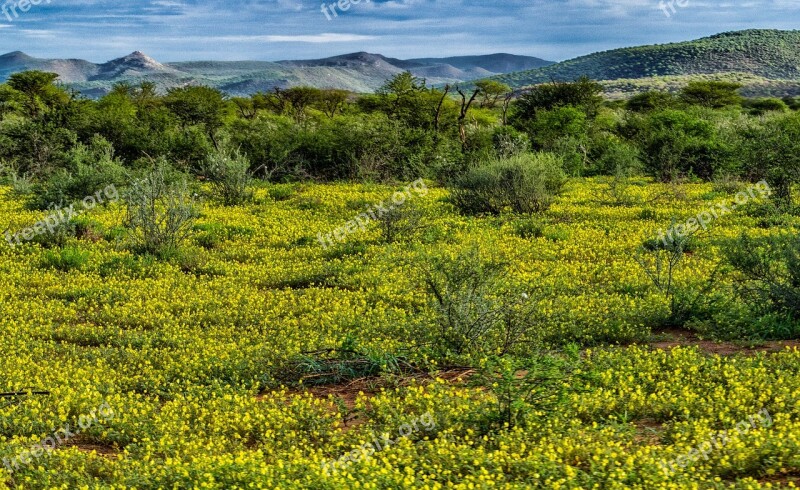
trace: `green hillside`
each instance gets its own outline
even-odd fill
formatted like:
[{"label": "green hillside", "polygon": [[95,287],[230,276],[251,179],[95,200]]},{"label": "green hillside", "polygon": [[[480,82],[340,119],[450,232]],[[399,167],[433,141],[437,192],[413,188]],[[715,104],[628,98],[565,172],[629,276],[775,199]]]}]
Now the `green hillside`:
[{"label": "green hillside", "polygon": [[746,30],[734,32],[723,33],[693,41],[617,49],[592,54],[545,67],[493,77],[516,88],[554,80],[572,80],[584,75],[597,80],[613,80],[726,73],[745,73],[771,80],[800,80],[800,31],[760,30]]}]

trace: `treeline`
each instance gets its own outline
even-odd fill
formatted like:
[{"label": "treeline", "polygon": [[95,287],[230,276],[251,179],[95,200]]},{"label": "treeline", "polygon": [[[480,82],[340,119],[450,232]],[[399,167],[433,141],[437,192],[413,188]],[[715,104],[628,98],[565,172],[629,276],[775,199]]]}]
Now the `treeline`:
[{"label": "treeline", "polygon": [[496,81],[481,81],[473,87],[428,87],[424,80],[407,73],[397,75],[374,94],[364,95],[305,87],[276,90],[246,98],[229,98],[215,89],[201,86],[180,87],[159,95],[154,84],[117,85],[112,92],[95,102],[59,86],[56,74],[32,71],[12,75],[0,89],[0,161],[7,176],[19,185],[36,186],[42,204],[80,195],[124,180],[130,173],[154,167],[155,162],[168,162],[174,170],[219,182],[242,180],[250,176],[276,181],[301,179],[390,181],[428,178],[451,184],[490,162],[497,162],[542,152],[549,154],[542,160],[571,176],[648,174],[660,180],[740,178],[753,181],[765,179],[788,201],[800,168],[800,119],[797,98],[746,100],[738,95],[739,85],[723,82],[693,82],[677,95],[650,91],[623,102],[603,101],[601,85],[584,78],[570,83],[552,82],[517,92]]}]

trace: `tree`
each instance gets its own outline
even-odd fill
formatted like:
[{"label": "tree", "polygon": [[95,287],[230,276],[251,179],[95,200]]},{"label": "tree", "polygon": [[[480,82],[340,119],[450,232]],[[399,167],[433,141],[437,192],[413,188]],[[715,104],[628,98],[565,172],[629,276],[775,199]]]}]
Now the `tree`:
[{"label": "tree", "polygon": [[715,126],[703,117],[698,109],[688,110],[669,109],[661,111],[655,111],[646,115],[633,117],[629,121],[628,126],[625,130],[640,149],[646,169],[661,181],[668,182],[682,175],[692,174],[702,178],[710,178],[719,165],[719,160],[726,155],[722,140],[717,137]]},{"label": "tree", "polygon": [[638,112],[645,112],[669,108],[675,106],[677,102],[676,97],[669,93],[656,91],[648,91],[636,95],[630,98],[626,103],[626,108],[631,111]]},{"label": "tree", "polygon": [[391,118],[404,120],[415,125],[423,116],[420,112],[424,113],[420,104],[420,97],[426,88],[425,80],[414,76],[409,72],[403,72],[395,76],[384,84],[377,92],[383,105],[382,110]]},{"label": "tree", "polygon": [[11,112],[16,108],[17,92],[5,83],[0,86],[0,121],[2,121],[6,115]]},{"label": "tree", "polygon": [[180,121],[185,130],[190,125],[202,125],[213,142],[215,131],[223,126],[223,113],[225,106],[224,95],[220,91],[210,87],[202,86],[190,86],[169,90],[164,102],[166,106]]},{"label": "tree", "polygon": [[480,90],[483,97],[481,102],[480,107],[485,108],[494,108],[497,104],[501,97],[511,92],[511,87],[503,83],[493,80],[482,80],[475,83],[476,87]]},{"label": "tree", "polygon": [[332,119],[341,111],[347,102],[348,94],[346,90],[335,89],[321,90],[317,103],[322,112]]},{"label": "tree", "polygon": [[749,131],[744,137],[743,146],[739,152],[745,159],[745,167],[749,173],[749,177],[756,180],[764,179],[771,186],[774,198],[781,206],[788,207],[793,203],[792,190],[793,186],[800,182],[800,115],[792,113],[784,115],[779,115],[769,118],[762,124]]},{"label": "tree", "polygon": [[66,96],[62,89],[55,87],[54,83],[58,76],[58,74],[33,70],[13,74],[9,77],[7,85],[21,94],[21,99],[24,110],[27,116],[33,118],[37,117],[45,108],[50,107],[59,100],[63,100]]},{"label": "tree", "polygon": [[516,116],[519,121],[524,122],[533,120],[538,112],[544,110],[550,110],[558,107],[569,106],[582,108],[590,116],[595,115],[602,101],[601,94],[603,90],[602,86],[586,77],[582,77],[573,82],[553,82],[536,86],[525,91],[518,99],[516,109]]},{"label": "tree", "polygon": [[720,108],[728,106],[741,104],[742,98],[737,91],[743,86],[737,83],[718,81],[695,81],[688,84],[681,92],[681,99],[688,104],[699,105],[712,108]]},{"label": "tree", "polygon": [[257,114],[257,110],[255,106],[254,102],[252,98],[240,97],[235,97],[230,100],[234,105],[237,109],[239,116],[245,119],[252,120]]}]

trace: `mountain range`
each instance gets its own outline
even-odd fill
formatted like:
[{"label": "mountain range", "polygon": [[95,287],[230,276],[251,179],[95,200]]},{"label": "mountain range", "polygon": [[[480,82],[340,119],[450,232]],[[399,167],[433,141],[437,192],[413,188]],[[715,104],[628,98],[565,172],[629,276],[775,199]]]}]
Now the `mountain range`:
[{"label": "mountain range", "polygon": [[323,88],[340,88],[358,92],[372,92],[394,75],[408,70],[432,85],[467,82],[492,77],[516,89],[553,80],[569,81],[584,75],[602,82],[609,97],[620,97],[648,89],[676,90],[692,79],[723,79],[742,83],[744,95],[800,95],[800,31],[746,30],[718,34],[693,41],[615,49],[592,54],[557,63],[533,57],[504,54],[402,60],[364,52],[311,60],[218,62],[202,61],[162,63],[138,51],[124,57],[100,64],[78,59],[40,59],[18,51],[0,56],[0,81],[15,72],[32,69],[56,72],[62,82],[91,97],[102,96],[117,82],[153,81],[162,89],[193,84],[209,85],[235,96],[301,85]]},{"label": "mountain range", "polygon": [[402,60],[361,52],[314,60],[290,60],[274,62],[258,61],[224,62],[208,61],[161,63],[139,51],[105,63],[97,64],[78,59],[40,59],[17,51],[0,56],[0,80],[4,80],[16,72],[35,69],[59,74],[59,80],[89,96],[99,96],[108,92],[114,83],[126,81],[134,84],[145,79],[157,83],[162,89],[193,84],[203,84],[215,87],[231,95],[249,95],[256,92],[301,85],[308,85],[323,88],[340,88],[358,92],[371,92],[380,87],[387,79],[407,70],[433,84],[455,83],[484,78],[498,74],[546,66],[553,63],[538,58],[507,54]]}]

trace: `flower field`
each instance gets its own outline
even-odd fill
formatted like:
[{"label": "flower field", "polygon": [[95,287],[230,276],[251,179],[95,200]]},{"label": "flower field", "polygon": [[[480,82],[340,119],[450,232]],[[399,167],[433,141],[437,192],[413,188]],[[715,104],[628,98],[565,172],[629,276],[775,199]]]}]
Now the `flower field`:
[{"label": "flower field", "polygon": [[[0,407],[0,479],[11,488],[296,488],[335,489],[478,488],[609,489],[793,488],[800,474],[800,350],[788,347],[777,353],[742,352],[721,357],[691,346],[663,350],[648,346],[663,334],[653,327],[670,312],[669,299],[655,287],[636,258],[644,241],[718,203],[733,204],[733,197],[709,184],[657,184],[641,179],[620,192],[606,179],[571,179],[564,193],[542,217],[466,217],[457,213],[444,188],[409,197],[423,219],[413,236],[386,244],[374,223],[325,248],[317,238],[341,228],[370,206],[388,199],[401,187],[365,184],[258,184],[252,202],[227,208],[207,199],[183,253],[168,259],[133,253],[117,237],[126,210],[114,202],[81,217],[93,231],[53,249],[31,241],[15,246],[0,242],[1,391],[23,393]],[[555,408],[521,407],[526,424],[490,431],[485,418],[498,404],[497,391],[470,384],[468,369],[456,380],[426,351],[426,333],[435,322],[418,269],[433,257],[451,257],[476,246],[482,256],[508,264],[505,287],[536,298],[536,340],[553,353],[568,345],[580,346],[563,398]],[[734,279],[720,271],[721,246],[746,230],[756,237],[780,233],[782,228],[765,226],[754,209],[758,199],[721,214],[698,233],[674,280],[685,291],[700,291],[726,306],[692,325],[701,338],[756,341],[734,319],[750,308],[733,294]],[[286,377],[297,358],[340,348],[344,344],[386,359],[400,359],[427,372],[425,376],[379,376],[348,403]],[[20,230],[43,218],[44,212],[29,211],[9,188],[0,188],[0,230]],[[56,429],[71,426],[105,403],[114,413],[42,453],[29,451]],[[386,441],[345,466],[326,465],[376,439]],[[758,413],[768,413],[772,423],[736,430],[737,424]],[[404,435],[402,426],[418,422],[429,413],[434,423]],[[774,331],[770,339],[789,338]],[[723,444],[716,435],[727,430]]]}]

